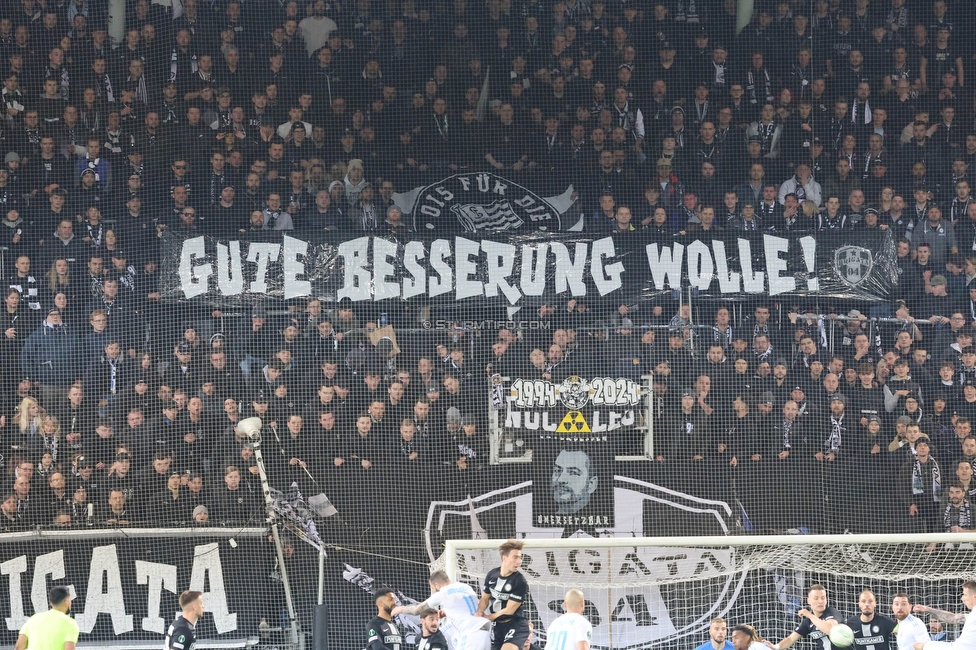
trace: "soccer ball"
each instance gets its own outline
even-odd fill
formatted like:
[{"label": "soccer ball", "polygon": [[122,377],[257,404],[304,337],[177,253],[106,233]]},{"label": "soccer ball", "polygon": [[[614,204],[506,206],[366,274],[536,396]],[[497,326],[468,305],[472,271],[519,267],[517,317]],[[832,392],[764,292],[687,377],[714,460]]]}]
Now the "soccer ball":
[{"label": "soccer ball", "polygon": [[829,634],[829,638],[833,646],[837,648],[843,648],[851,646],[854,640],[854,633],[851,627],[844,624],[840,624],[833,627]]}]

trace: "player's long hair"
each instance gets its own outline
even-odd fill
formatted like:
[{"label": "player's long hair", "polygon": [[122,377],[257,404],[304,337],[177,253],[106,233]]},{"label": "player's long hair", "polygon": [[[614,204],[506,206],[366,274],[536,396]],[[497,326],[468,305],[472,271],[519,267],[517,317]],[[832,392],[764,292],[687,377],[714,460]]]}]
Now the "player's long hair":
[{"label": "player's long hair", "polygon": [[754,625],[744,623],[736,625],[732,629],[732,631],[739,631],[744,632],[750,636],[750,643],[757,642],[762,643],[764,640]]}]

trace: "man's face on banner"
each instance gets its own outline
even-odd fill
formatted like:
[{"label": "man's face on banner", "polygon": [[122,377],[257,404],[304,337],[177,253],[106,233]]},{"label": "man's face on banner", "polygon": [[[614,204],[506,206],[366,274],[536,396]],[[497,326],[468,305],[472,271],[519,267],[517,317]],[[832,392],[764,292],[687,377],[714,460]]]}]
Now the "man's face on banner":
[{"label": "man's face on banner", "polygon": [[598,477],[592,475],[589,456],[584,452],[576,450],[562,450],[558,455],[554,463],[551,481],[552,497],[557,506],[557,514],[570,514],[578,512],[587,505],[592,494],[596,491],[598,484]]}]

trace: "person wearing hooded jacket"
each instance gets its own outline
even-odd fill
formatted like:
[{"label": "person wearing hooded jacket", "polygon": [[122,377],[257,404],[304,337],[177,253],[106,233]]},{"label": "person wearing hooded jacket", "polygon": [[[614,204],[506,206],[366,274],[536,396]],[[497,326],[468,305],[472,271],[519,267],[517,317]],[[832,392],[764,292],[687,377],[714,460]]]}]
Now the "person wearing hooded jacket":
[{"label": "person wearing hooded jacket", "polygon": [[77,337],[62,321],[61,310],[53,305],[49,310],[44,321],[28,338],[21,352],[20,360],[22,373],[41,388],[42,403],[49,404],[56,403],[63,398],[67,389],[77,377],[77,360],[78,348]]},{"label": "person wearing hooded jacket", "polygon": [[359,195],[367,183],[364,177],[364,170],[363,161],[359,158],[350,160],[347,168],[347,172],[344,178],[343,183],[346,199],[351,209],[358,201]]}]

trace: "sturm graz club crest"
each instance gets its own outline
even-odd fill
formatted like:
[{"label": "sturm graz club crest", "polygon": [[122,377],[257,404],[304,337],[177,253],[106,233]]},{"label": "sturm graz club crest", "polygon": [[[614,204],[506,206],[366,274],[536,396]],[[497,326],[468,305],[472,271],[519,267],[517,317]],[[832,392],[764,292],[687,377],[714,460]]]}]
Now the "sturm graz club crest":
[{"label": "sturm graz club crest", "polygon": [[576,193],[571,186],[557,196],[543,197],[530,189],[489,172],[478,172],[467,174],[458,174],[429,185],[394,195],[393,200],[413,221],[413,227],[417,232],[434,231],[440,228],[459,228],[471,233],[537,230],[553,232],[580,229],[583,215],[573,208],[576,203]]},{"label": "sturm graz club crest", "polygon": [[874,265],[874,261],[872,253],[869,249],[857,246],[844,246],[836,250],[834,262],[835,270],[839,278],[848,285],[856,286],[869,277]]}]

